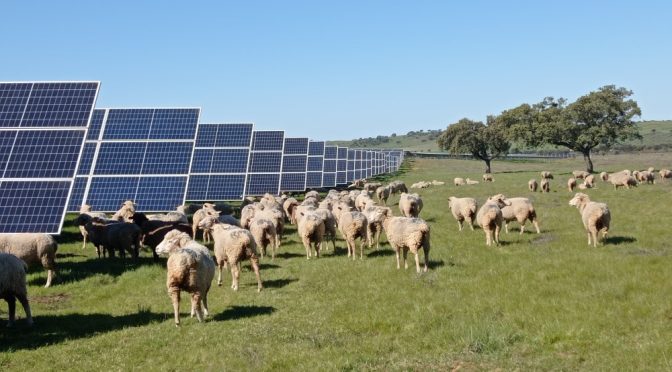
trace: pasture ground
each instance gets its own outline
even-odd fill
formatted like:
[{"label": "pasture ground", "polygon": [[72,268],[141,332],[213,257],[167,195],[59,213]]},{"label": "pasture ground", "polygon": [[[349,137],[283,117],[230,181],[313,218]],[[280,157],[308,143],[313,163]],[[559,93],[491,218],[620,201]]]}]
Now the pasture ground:
[{"label": "pasture ground", "polygon": [[[366,249],[364,260],[348,261],[342,239],[335,253],[329,249],[321,259],[308,261],[291,225],[276,260],[263,259],[261,275],[266,289],[257,294],[254,276],[245,263],[239,292],[231,291],[228,271],[224,287],[213,286],[209,297],[211,316],[203,325],[188,317],[189,299],[182,295],[182,327],[175,328],[165,284],[165,263],[153,264],[147,251],[138,262],[123,266],[119,260],[96,259],[92,245],[82,250],[79,234],[70,217],[61,237],[58,255],[59,276],[52,288],[43,289],[47,274],[40,268],[32,268],[27,279],[36,326],[29,330],[21,319],[13,330],[4,329],[8,305],[0,301],[0,370],[15,370],[483,370],[667,370],[672,369],[672,250],[669,230],[672,181],[616,190],[601,181],[588,194],[595,200],[608,203],[612,213],[612,228],[606,245],[589,248],[578,211],[567,204],[572,195],[565,186],[570,171],[584,168],[580,158],[545,162],[493,162],[495,182],[460,188],[452,186],[453,176],[481,179],[483,163],[475,161],[422,159],[408,162],[397,177],[408,185],[421,180],[443,180],[446,185],[419,191],[426,205],[420,215],[432,225],[431,270],[418,276],[413,269],[397,271],[392,250],[384,243],[380,250]],[[494,193],[532,198],[539,215],[542,233],[502,233],[502,246],[486,247],[482,230],[459,232],[446,204],[449,196],[473,196],[480,202]],[[597,171],[672,167],[672,154],[625,155],[594,158]],[[551,194],[529,193],[525,184],[542,170],[554,171]],[[397,197],[391,199],[397,214]]]}]

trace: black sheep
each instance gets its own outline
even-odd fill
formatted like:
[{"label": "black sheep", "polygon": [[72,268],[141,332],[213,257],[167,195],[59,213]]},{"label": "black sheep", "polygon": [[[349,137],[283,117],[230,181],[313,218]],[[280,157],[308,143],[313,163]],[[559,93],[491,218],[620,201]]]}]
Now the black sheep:
[{"label": "black sheep", "polygon": [[165,235],[169,232],[175,229],[186,233],[190,236],[192,236],[192,229],[190,225],[178,222],[168,222],[156,220],[149,220],[144,213],[138,212],[134,213],[132,218],[133,222],[141,228],[143,234],[142,243],[143,245],[151,247],[154,260],[158,260],[158,256],[155,249],[162,242]]}]

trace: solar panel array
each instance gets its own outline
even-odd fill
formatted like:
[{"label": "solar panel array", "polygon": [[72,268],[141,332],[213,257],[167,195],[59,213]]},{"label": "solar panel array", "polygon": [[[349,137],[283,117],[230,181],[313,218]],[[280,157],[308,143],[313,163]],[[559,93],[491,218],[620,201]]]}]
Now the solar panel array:
[{"label": "solar panel array", "polygon": [[284,131],[253,131],[252,142],[248,170],[246,190],[246,195],[261,195],[268,193],[275,195],[279,194],[284,142]]},{"label": "solar panel array", "polygon": [[280,191],[304,191],[306,188],[306,181],[307,159],[309,143],[308,138],[285,138],[283,153],[281,182],[280,187]]},{"label": "solar panel array", "polygon": [[61,229],[88,126],[99,89],[99,82],[18,82],[14,83],[0,83],[0,155],[2,170],[0,182],[0,233],[12,233],[33,232],[59,234]]}]

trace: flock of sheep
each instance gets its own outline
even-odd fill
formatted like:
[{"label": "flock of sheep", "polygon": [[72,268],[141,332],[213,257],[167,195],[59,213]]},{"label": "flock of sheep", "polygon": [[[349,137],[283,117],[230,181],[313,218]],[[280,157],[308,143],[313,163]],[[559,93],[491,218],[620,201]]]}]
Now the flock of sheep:
[{"label": "flock of sheep", "polygon": [[[380,234],[384,232],[390,245],[394,250],[398,270],[403,256],[404,267],[409,268],[406,259],[409,251],[415,255],[416,272],[421,272],[419,254],[421,249],[424,254],[424,271],[428,270],[430,243],[430,225],[418,216],[423,208],[422,198],[417,194],[411,194],[403,182],[395,181],[385,185],[357,180],[345,191],[330,190],[323,199],[316,191],[307,192],[300,203],[295,197],[266,195],[258,200],[246,199],[240,211],[240,221],[234,217],[231,209],[207,203],[194,212],[190,224],[184,205],[166,214],[146,215],[135,210],[133,201],[125,201],[111,218],[84,205],[75,222],[80,228],[85,248],[87,240],[94,245],[99,257],[129,254],[137,258],[142,246],[151,248],[155,260],[161,255],[167,255],[167,286],[174,308],[175,324],[179,325],[179,303],[181,290],[191,294],[191,315],[202,321],[208,314],[207,296],[217,268],[218,274],[217,284],[221,286],[223,268],[230,267],[232,278],[231,288],[237,291],[241,261],[249,260],[256,277],[259,292],[263,287],[258,261],[270,252],[272,260],[281,245],[286,222],[296,226],[298,235],[305,248],[307,259],[318,258],[330,240],[335,250],[337,230],[346,244],[348,257],[356,258],[359,239],[359,258],[363,257],[364,246],[379,248]],[[0,294],[9,304],[9,327],[15,322],[15,303],[17,298],[24,308],[29,325],[32,321],[26,287],[26,266],[39,262],[48,272],[46,287],[51,285],[55,272],[56,240],[47,234],[0,235]],[[473,231],[473,224],[478,223],[486,235],[486,245],[498,244],[502,223],[508,233],[508,223],[514,221],[520,224],[521,235],[528,219],[540,234],[536,211],[530,199],[522,197],[508,198],[500,193],[487,199],[479,209],[476,199],[449,197],[448,204],[461,232],[465,221]],[[588,236],[588,244],[596,246],[600,233],[605,237],[608,233],[611,217],[607,204],[592,201],[585,193],[577,193],[568,203],[578,208]],[[611,174],[602,173],[599,178],[617,187],[656,182],[651,168],[644,171],[623,171]],[[577,188],[577,179],[582,179],[579,189],[595,188],[594,176],[582,171],[575,171],[566,183],[570,192]],[[395,216],[387,204],[389,196],[400,193],[398,206],[401,216]],[[541,192],[549,192],[552,173],[541,172]],[[214,240],[214,260],[208,248],[195,240],[200,230],[205,243]],[[455,177],[454,184],[458,186],[479,183]],[[662,169],[658,173],[661,179],[672,178],[671,170]],[[536,192],[539,185],[535,179],[528,181],[529,190]],[[485,182],[495,182],[491,174],[482,176]],[[443,185],[441,181],[433,181],[428,185]]]}]

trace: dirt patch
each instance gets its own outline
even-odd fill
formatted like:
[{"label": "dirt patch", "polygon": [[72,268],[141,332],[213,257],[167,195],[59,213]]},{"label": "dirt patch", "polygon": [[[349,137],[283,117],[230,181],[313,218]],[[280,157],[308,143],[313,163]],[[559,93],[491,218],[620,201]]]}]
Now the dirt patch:
[{"label": "dirt patch", "polygon": [[69,300],[71,296],[67,294],[63,293],[59,293],[57,294],[41,296],[30,296],[29,301],[32,303],[38,303],[44,305],[51,306],[55,306],[63,303]]}]

